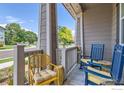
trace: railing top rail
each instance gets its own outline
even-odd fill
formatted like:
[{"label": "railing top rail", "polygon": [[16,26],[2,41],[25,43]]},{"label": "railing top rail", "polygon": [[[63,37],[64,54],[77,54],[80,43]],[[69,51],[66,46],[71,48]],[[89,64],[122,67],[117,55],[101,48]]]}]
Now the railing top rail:
[{"label": "railing top rail", "polygon": [[43,53],[43,50],[39,49],[35,49],[33,50],[25,50],[25,57],[26,57],[32,54],[37,53]]},{"label": "railing top rail", "polygon": [[74,47],[62,48],[58,48],[58,49],[67,51],[72,50],[77,48],[75,45]]},{"label": "railing top rail", "polygon": [[77,49],[76,45],[75,47],[66,48],[66,51],[70,50]]}]

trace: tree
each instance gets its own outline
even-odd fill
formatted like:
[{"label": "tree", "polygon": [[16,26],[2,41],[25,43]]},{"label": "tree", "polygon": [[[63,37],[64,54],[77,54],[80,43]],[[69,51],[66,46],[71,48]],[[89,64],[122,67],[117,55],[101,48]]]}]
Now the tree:
[{"label": "tree", "polygon": [[58,37],[60,45],[61,43],[63,47],[64,47],[73,43],[73,40],[72,31],[66,27],[59,27]]},{"label": "tree", "polygon": [[19,43],[23,42],[24,44],[26,41],[25,32],[26,34],[25,30],[21,30],[17,32],[16,33],[16,34],[14,38],[13,37],[13,41],[17,43],[18,42]]},{"label": "tree", "polygon": [[5,34],[5,43],[8,45],[12,45],[18,43],[24,43],[29,42],[27,43],[32,44],[37,41],[37,36],[34,32],[28,31],[24,30],[26,29],[21,29],[21,26],[19,24],[15,23],[9,23],[11,24],[7,24]]},{"label": "tree", "polygon": [[5,43],[10,45],[11,44],[15,44],[17,42],[13,39],[17,38],[17,33],[20,32],[21,28],[19,24],[15,23],[10,23],[12,24],[7,24],[5,28],[6,28],[5,35]]},{"label": "tree", "polygon": [[34,44],[35,41],[36,43],[37,39],[37,35],[34,33],[30,31],[26,31],[25,34],[26,41],[30,44],[28,45],[33,44]]}]

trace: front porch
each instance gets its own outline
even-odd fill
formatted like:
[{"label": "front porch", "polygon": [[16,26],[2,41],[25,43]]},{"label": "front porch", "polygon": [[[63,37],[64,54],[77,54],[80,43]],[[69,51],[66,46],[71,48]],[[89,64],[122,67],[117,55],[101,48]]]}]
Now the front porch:
[{"label": "front porch", "polygon": [[80,3],[74,4],[64,3],[63,5],[67,10],[73,17],[75,19],[76,25],[76,34],[75,45],[74,47],[66,48],[58,48],[57,39],[57,15],[56,11],[57,9],[57,5],[55,4],[41,4],[40,11],[38,40],[38,43],[37,50],[29,51],[25,51],[24,49],[24,45],[16,45],[14,48],[14,63],[13,84],[16,85],[20,85],[29,84],[28,80],[25,83],[25,74],[29,74],[28,73],[27,61],[30,56],[31,55],[39,53],[44,53],[48,54],[51,58],[52,59],[52,63],[58,65],[62,65],[64,69],[64,75],[65,79],[64,81],[64,85],[84,85],[85,81],[85,73],[81,70],[79,68],[79,60],[77,48],[78,45],[81,49],[81,55],[90,55],[91,48],[91,44],[96,43],[100,43],[105,44],[104,60],[108,60],[111,61],[112,56],[112,52],[114,45],[119,43],[119,25],[118,27],[119,20],[118,11],[119,4],[78,4]]}]

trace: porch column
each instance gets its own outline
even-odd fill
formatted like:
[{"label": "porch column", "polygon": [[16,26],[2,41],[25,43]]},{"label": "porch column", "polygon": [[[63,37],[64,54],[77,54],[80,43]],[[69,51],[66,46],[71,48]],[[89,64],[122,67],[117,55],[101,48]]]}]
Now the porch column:
[{"label": "porch column", "polygon": [[81,13],[77,15],[76,20],[76,45],[79,45],[81,48],[83,55],[84,53],[84,32],[83,19],[83,14]]},{"label": "porch column", "polygon": [[56,54],[57,42],[57,38],[56,33],[57,33],[56,18],[57,20],[56,13],[56,4],[52,3],[53,4],[41,4],[40,9],[40,15],[39,30],[39,34],[38,38],[39,36],[38,43],[38,48],[41,49],[46,53],[51,56],[53,64],[54,63],[56,63]]},{"label": "porch column", "polygon": [[24,54],[24,45],[15,45],[14,48],[14,69],[13,80],[13,84],[16,85],[24,85],[24,79],[25,71],[25,67]]}]

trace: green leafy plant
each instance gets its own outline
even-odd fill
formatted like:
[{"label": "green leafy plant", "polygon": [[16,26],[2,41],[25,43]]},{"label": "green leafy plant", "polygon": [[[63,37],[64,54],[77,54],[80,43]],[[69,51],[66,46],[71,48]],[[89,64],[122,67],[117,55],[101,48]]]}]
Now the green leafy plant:
[{"label": "green leafy plant", "polygon": [[13,85],[13,67],[9,67],[7,70],[8,77],[7,82],[8,85]]},{"label": "green leafy plant", "polygon": [[74,42],[73,39],[72,32],[69,28],[65,27],[61,27],[60,25],[58,35],[59,42],[64,48],[69,45],[73,43]]},{"label": "green leafy plant", "polygon": [[4,44],[0,43],[0,47],[3,47],[3,45]]},{"label": "green leafy plant", "polygon": [[11,24],[7,24],[5,28],[6,28],[5,35],[5,44],[8,45],[12,45],[18,43],[25,43],[29,42],[27,43],[32,44],[37,41],[37,37],[36,33],[32,32],[33,31],[28,31],[24,29],[21,29],[23,28],[19,25],[21,24],[13,23],[9,23]]}]

